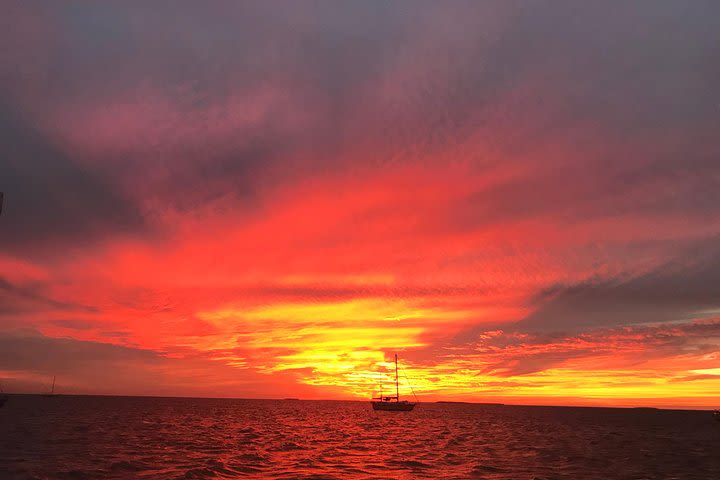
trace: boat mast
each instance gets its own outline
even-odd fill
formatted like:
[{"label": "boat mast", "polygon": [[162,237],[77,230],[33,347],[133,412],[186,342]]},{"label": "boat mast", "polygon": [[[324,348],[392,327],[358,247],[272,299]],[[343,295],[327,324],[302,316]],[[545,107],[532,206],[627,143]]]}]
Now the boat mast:
[{"label": "boat mast", "polygon": [[54,393],[54,390],[56,377],[54,375],[53,380],[51,391],[51,393]]},{"label": "boat mast", "polygon": [[395,357],[396,385],[396,401],[399,402],[399,391],[398,372],[398,357],[396,352]]}]

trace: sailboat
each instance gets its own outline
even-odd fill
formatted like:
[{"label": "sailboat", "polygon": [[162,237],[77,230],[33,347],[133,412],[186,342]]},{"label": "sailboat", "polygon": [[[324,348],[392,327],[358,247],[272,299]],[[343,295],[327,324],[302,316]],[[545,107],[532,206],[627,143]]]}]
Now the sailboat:
[{"label": "sailboat", "polygon": [[720,422],[720,409],[718,409],[713,412],[714,419]]},{"label": "sailboat", "polygon": [[42,393],[41,396],[46,397],[56,397],[60,395],[54,392],[55,386],[56,377],[54,375],[53,377],[53,381],[51,389],[51,391],[49,392]]},{"label": "sailboat", "polygon": [[406,400],[401,401],[399,395],[398,366],[398,357],[395,353],[395,370],[396,396],[383,396],[382,394],[378,397],[374,397],[371,402],[374,410],[389,411],[411,411],[415,407],[416,403],[406,401]]}]

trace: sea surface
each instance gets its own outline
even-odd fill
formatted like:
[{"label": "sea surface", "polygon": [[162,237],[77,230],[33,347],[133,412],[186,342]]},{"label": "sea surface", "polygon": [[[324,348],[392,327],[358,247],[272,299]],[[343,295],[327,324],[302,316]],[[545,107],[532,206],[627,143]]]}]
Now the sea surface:
[{"label": "sea surface", "polygon": [[38,396],[13,396],[0,411],[0,479],[149,479],[272,478],[285,479],[402,479],[427,478],[456,479],[689,479],[720,480],[720,426],[707,411],[535,407],[465,404],[419,404],[413,412],[374,412],[368,402],[245,400],[63,396],[49,399]]}]

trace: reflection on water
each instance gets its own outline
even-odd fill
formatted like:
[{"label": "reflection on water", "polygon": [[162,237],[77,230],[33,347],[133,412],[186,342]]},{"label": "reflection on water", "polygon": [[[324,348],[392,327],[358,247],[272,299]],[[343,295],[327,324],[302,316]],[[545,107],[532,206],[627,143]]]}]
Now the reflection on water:
[{"label": "reflection on water", "polygon": [[64,397],[49,399],[33,396],[13,396],[0,413],[0,478],[106,478],[123,479],[146,478],[363,478],[588,479],[720,479],[720,425],[706,412],[573,408],[556,408],[453,404],[421,404],[412,412],[374,412],[368,402],[332,402],[91,397]]}]

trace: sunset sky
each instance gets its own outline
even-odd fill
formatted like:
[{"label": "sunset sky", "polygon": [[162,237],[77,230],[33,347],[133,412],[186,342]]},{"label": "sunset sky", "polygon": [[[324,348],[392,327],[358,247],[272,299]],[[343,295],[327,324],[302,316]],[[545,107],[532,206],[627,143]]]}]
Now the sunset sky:
[{"label": "sunset sky", "polygon": [[[528,0],[487,2],[322,2],[12,2],[0,18],[0,189],[6,196],[0,223],[0,383],[9,393],[47,390],[55,374],[60,393],[167,395],[226,397],[366,399],[390,383],[392,354],[398,352],[409,382],[421,400],[463,400],[530,404],[716,406],[720,401],[720,3],[712,1],[577,2]],[[400,395],[412,395],[404,376]]]}]

